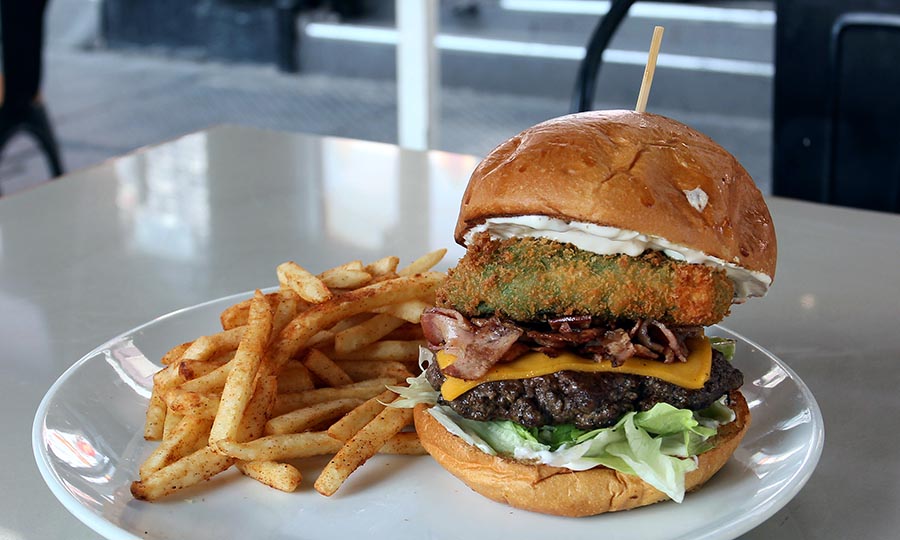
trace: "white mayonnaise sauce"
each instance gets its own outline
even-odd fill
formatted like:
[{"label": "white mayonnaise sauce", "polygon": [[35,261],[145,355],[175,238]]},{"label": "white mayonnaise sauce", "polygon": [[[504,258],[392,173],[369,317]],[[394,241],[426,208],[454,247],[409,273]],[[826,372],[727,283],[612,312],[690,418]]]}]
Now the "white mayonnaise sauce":
[{"label": "white mayonnaise sauce", "polygon": [[766,274],[744,268],[694,249],[672,243],[663,238],[634,231],[580,222],[569,222],[556,218],[538,215],[492,218],[468,231],[465,238],[467,245],[475,234],[487,232],[496,240],[515,238],[542,238],[575,245],[580,249],[602,255],[624,254],[635,257],[648,249],[659,251],[674,260],[695,264],[703,264],[723,269],[734,284],[735,290],[734,302],[741,302],[752,296],[765,296],[772,279]]}]

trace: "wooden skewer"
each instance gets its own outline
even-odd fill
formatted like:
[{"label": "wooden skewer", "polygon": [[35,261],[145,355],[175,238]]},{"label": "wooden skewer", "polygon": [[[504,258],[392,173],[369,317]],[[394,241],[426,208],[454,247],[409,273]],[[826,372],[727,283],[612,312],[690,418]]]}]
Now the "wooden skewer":
[{"label": "wooden skewer", "polygon": [[651,86],[664,31],[664,27],[660,26],[655,26],[652,38],[649,54],[642,81],[635,110],[640,113],[645,112]]}]

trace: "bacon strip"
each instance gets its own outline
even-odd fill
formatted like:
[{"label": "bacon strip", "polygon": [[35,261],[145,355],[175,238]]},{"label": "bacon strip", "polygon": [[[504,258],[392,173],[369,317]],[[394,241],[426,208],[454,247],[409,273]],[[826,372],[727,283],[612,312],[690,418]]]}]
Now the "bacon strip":
[{"label": "bacon strip", "polygon": [[481,321],[477,327],[473,327],[459,313],[447,309],[435,308],[427,310],[423,313],[421,321],[426,339],[432,347],[442,348],[457,357],[454,363],[443,370],[446,375],[468,380],[473,380],[483,377],[493,365],[502,360],[522,334],[523,330],[510,323],[501,321],[496,317]]},{"label": "bacon strip", "polygon": [[446,375],[470,380],[481,378],[496,363],[509,361],[531,350],[555,357],[566,350],[598,361],[610,361],[615,367],[632,357],[652,359],[667,363],[686,361],[689,353],[684,339],[702,332],[701,327],[683,327],[671,329],[659,321],[638,320],[627,330],[608,323],[594,326],[591,316],[576,316],[562,317],[548,321],[549,329],[520,328],[497,317],[467,320],[459,313],[451,309],[433,308],[423,314],[422,323],[425,336],[432,348],[446,350],[458,358],[455,362],[443,370]]}]

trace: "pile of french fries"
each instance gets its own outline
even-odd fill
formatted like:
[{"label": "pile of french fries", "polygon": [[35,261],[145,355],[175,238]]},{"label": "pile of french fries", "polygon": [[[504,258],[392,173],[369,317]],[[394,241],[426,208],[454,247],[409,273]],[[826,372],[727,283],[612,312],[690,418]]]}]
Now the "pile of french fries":
[{"label": "pile of french fries", "polygon": [[295,491],[302,479],[294,460],[319,455],[334,455],[313,485],[322,495],[331,496],[354,471],[376,453],[424,454],[415,432],[404,429],[412,423],[412,410],[385,406],[398,397],[385,386],[401,384],[417,370],[418,347],[424,343],[418,323],[424,309],[433,305],[435,290],[447,276],[431,271],[447,250],[437,250],[398,270],[399,258],[387,257],[365,266],[358,260],[314,275],[291,261],[276,267],[280,290],[265,295],[258,290],[252,298],[227,308],[221,315],[222,331],[176,346],[162,357],[163,368],[156,374],[146,417],[145,439],[162,441],[139,469],[140,480],[131,483],[133,497],[151,502],[208,479],[235,465],[243,474],[281,491]]}]

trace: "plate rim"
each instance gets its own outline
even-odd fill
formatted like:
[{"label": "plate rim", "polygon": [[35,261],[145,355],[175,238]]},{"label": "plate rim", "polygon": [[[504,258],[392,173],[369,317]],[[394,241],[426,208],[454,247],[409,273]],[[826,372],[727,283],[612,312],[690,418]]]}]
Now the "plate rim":
[{"label": "plate rim", "polygon": [[[812,437],[804,455],[804,463],[808,463],[808,467],[801,467],[792,473],[786,487],[774,493],[755,507],[759,510],[751,515],[746,514],[729,523],[735,538],[751,530],[769,519],[779,510],[788,504],[804,487],[815,471],[824,448],[825,436],[824,418],[817,401],[808,386],[791,367],[770,351],[753,340],[747,338],[742,334],[721,325],[716,324],[706,328],[717,328],[725,331],[762,353],[787,373],[799,388],[812,413]],[[694,535],[679,537],[687,539],[700,540],[712,538],[716,530],[711,530],[699,536]],[[777,494],[783,495],[776,501]],[[777,504],[783,500],[783,504]]]},{"label": "plate rim", "polygon": [[[166,313],[108,339],[85,354],[62,373],[46,391],[36,411],[32,426],[32,451],[39,471],[43,480],[55,497],[70,514],[95,532],[110,540],[142,540],[140,536],[120,527],[84,505],[67,491],[49,462],[49,457],[43,450],[43,425],[51,400],[62,386],[78,369],[115,343],[162,321],[217,303],[236,300],[252,296],[253,291],[244,291],[201,302]],[[726,326],[715,324],[706,328],[723,330],[760,352],[776,365],[786,372],[799,389],[812,414],[812,436],[804,456],[803,463],[809,464],[792,472],[785,487],[775,492],[755,506],[755,512],[744,514],[736,519],[725,521],[698,535],[691,531],[689,536],[678,537],[696,540],[719,538],[726,532],[731,539],[747,532],[766,521],[787,504],[802,490],[815,471],[823,451],[825,438],[824,419],[817,401],[808,386],[790,366],[763,346]],[[271,287],[260,290],[267,291],[278,287]]]},{"label": "plate rim", "polygon": [[[49,462],[47,455],[43,451],[43,422],[46,417],[51,399],[65,382],[82,366],[97,356],[111,345],[162,321],[173,318],[190,311],[203,308],[215,303],[233,300],[252,295],[254,291],[244,291],[209,300],[177,309],[151,319],[137,326],[108,339],[85,354],[62,373],[46,391],[36,411],[32,424],[31,442],[33,455],[38,469],[43,480],[55,497],[71,515],[97,533],[110,540],[142,540],[140,537],[116,525],[83,505],[65,489]],[[261,289],[267,291],[272,288]]]}]

